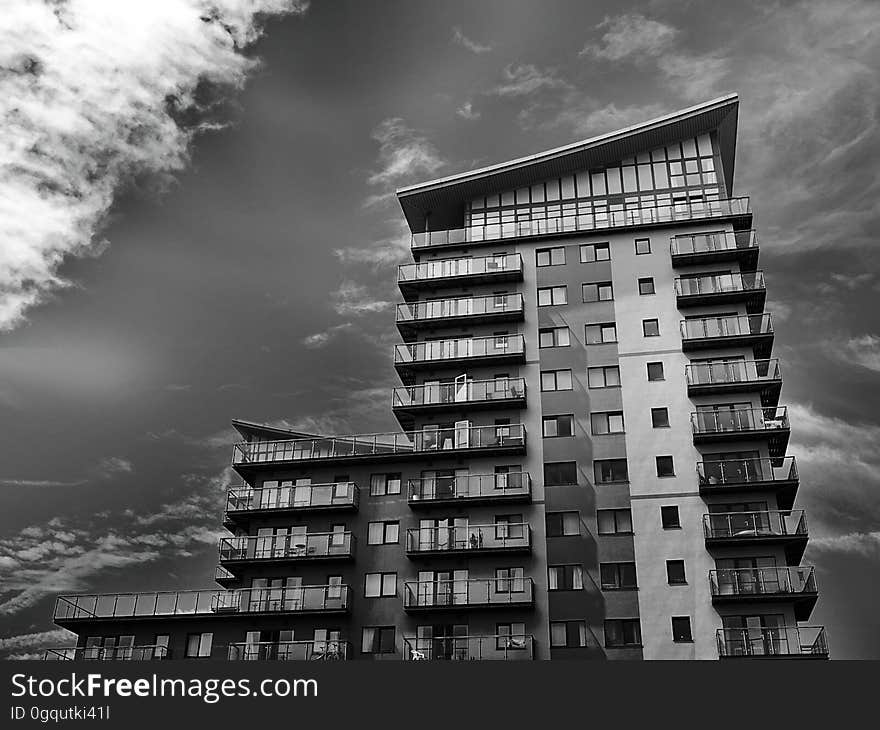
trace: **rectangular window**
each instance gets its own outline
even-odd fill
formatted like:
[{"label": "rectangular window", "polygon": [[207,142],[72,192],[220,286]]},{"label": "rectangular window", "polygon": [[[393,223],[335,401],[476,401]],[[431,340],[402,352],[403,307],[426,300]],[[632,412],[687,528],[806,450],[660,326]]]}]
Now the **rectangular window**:
[{"label": "rectangular window", "polygon": [[365,597],[369,598],[392,597],[396,597],[397,578],[397,574],[393,572],[387,573],[367,573],[365,576]]},{"label": "rectangular window", "polygon": [[577,478],[577,467],[576,462],[570,462],[544,463],[544,480],[545,486],[551,485],[552,486],[575,485],[578,483]]},{"label": "rectangular window", "polygon": [[684,560],[667,560],[666,563],[667,573],[667,577],[669,585],[682,585],[687,584],[685,572],[685,564]]},{"label": "rectangular window", "polygon": [[213,637],[213,632],[188,634],[187,639],[185,655],[188,658],[208,658],[211,656]]},{"label": "rectangular window", "polygon": [[610,261],[610,244],[606,242],[605,243],[585,244],[580,246],[580,259],[581,263],[589,263],[601,261]]},{"label": "rectangular window", "polygon": [[649,362],[647,365],[647,377],[649,382],[662,381],[665,379],[664,374],[663,362]]},{"label": "rectangular window", "polygon": [[602,590],[629,590],[637,588],[636,571],[636,567],[634,562],[620,562],[618,563],[600,563],[600,581]]},{"label": "rectangular window", "polygon": [[583,584],[582,565],[557,565],[548,567],[548,590],[552,591],[575,590],[583,590]]},{"label": "rectangular window", "polygon": [[536,252],[536,266],[541,267],[563,265],[565,264],[565,251],[564,247],[553,247],[555,248],[538,249]]},{"label": "rectangular window", "polygon": [[375,474],[371,475],[371,481],[370,496],[381,496],[397,494],[401,494],[401,487],[402,479],[400,473],[392,473],[388,474]]},{"label": "rectangular window", "polygon": [[391,626],[389,627],[364,627],[362,635],[362,653],[367,654],[385,654],[394,653],[395,649],[395,627]]},{"label": "rectangular window", "polygon": [[566,286],[557,286],[553,287],[548,287],[538,288],[538,306],[563,305],[567,303],[567,290]]},{"label": "rectangular window", "polygon": [[397,544],[399,540],[399,521],[387,521],[385,522],[372,522],[368,523],[368,545]]},{"label": "rectangular window", "polygon": [[541,390],[545,392],[565,390],[572,390],[572,375],[571,370],[551,370],[551,371],[541,371]]},{"label": "rectangular window", "polygon": [[591,414],[591,430],[593,435],[604,435],[618,433],[624,433],[624,420],[622,411],[616,411],[612,412],[600,412]]},{"label": "rectangular window", "polygon": [[620,374],[618,366],[605,366],[601,367],[590,367],[587,371],[589,388],[601,388],[620,387]]},{"label": "rectangular window", "polygon": [[586,626],[584,621],[555,621],[550,623],[551,646],[555,648],[577,648],[586,646]]},{"label": "rectangular window", "polygon": [[527,647],[525,636],[525,623],[518,622],[516,623],[508,623],[496,624],[496,649],[500,651],[503,650],[525,650]]},{"label": "rectangular window", "polygon": [[567,414],[565,415],[548,416],[543,418],[543,435],[545,438],[558,437],[568,437],[573,435],[573,414]]},{"label": "rectangular window", "polygon": [[586,344],[604,344],[617,342],[616,324],[612,322],[613,323],[586,324],[585,329],[585,340]]},{"label": "rectangular window", "polygon": [[654,337],[660,335],[659,324],[659,319],[645,319],[643,322],[643,333],[645,337]]},{"label": "rectangular window", "polygon": [[567,511],[565,512],[551,512],[546,515],[546,523],[547,537],[572,536],[580,534],[580,517],[578,511]]},{"label": "rectangular window", "polygon": [[643,255],[651,253],[651,248],[650,239],[635,239],[635,251],[636,255]]},{"label": "rectangular window", "polygon": [[675,475],[673,459],[672,455],[656,456],[656,468],[658,477],[671,477]]},{"label": "rectangular window", "polygon": [[597,517],[598,531],[600,535],[629,534],[633,533],[631,509],[602,509],[597,511]]},{"label": "rectangular window", "polygon": [[604,624],[605,642],[605,646],[609,648],[620,648],[630,646],[641,646],[641,640],[640,627],[638,619],[607,619]]},{"label": "rectangular window", "polygon": [[673,641],[686,643],[693,642],[690,617],[684,616],[686,617],[671,617]]},{"label": "rectangular window", "polygon": [[662,527],[665,529],[675,529],[681,527],[679,511],[678,506],[661,506],[661,517]]},{"label": "rectangular window", "polygon": [[651,412],[652,428],[664,428],[669,427],[670,423],[669,422],[668,409],[664,407],[658,408],[651,408]]},{"label": "rectangular window", "polygon": [[594,460],[594,474],[596,483],[615,483],[628,481],[628,472],[626,459],[605,459],[605,460]]},{"label": "rectangular window", "polygon": [[586,283],[582,285],[583,302],[588,302],[609,301],[613,299],[613,290],[611,282],[598,282],[596,283]]},{"label": "rectangular window", "polygon": [[650,295],[655,294],[655,286],[653,277],[646,277],[644,278],[639,278],[638,281],[639,295]]},{"label": "rectangular window", "polygon": [[570,332],[568,327],[555,327],[551,328],[545,328],[539,329],[539,348],[568,347],[570,344]]}]

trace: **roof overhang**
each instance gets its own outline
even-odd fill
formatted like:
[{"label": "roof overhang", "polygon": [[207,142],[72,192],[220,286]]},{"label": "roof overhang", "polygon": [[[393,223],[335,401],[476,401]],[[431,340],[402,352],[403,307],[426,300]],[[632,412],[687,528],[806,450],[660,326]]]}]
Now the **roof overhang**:
[{"label": "roof overhang", "polygon": [[727,194],[732,195],[739,98],[735,93],[630,127],[529,156],[399,189],[397,195],[412,233],[462,227],[464,223],[464,203],[481,196],[524,187],[541,180],[568,175],[580,170],[600,168],[673,141],[692,137],[712,131],[717,131]]},{"label": "roof overhang", "polygon": [[246,440],[253,436],[269,436],[277,440],[287,440],[297,438],[319,438],[319,435],[252,422],[239,419],[232,419],[232,425],[241,436]]}]

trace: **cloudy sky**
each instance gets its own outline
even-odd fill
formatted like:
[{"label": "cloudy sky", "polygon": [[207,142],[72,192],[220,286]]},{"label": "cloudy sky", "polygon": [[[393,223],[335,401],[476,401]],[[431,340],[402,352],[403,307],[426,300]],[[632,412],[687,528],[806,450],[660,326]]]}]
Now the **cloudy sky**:
[{"label": "cloudy sky", "polygon": [[395,429],[389,408],[395,265],[406,258],[408,239],[392,191],[400,185],[516,157],[618,128],[736,90],[741,98],[735,193],[751,196],[785,375],[783,400],[790,408],[802,480],[798,506],[807,509],[813,538],[805,560],[817,566],[822,596],[811,623],[827,625],[834,657],[880,657],[880,449],[880,265],[876,250],[880,218],[880,3],[864,0],[768,2],[494,0],[426,1],[155,0],[131,14],[119,2],[7,0],[0,28],[0,656],[28,656],[69,639],[51,624],[52,596],[58,592],[211,587],[232,435],[229,418],[238,417],[318,430],[364,432]]}]

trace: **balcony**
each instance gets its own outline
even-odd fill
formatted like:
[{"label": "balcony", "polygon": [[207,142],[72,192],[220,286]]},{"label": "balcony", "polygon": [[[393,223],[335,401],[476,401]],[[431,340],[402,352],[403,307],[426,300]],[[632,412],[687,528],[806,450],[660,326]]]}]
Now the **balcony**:
[{"label": "balcony", "polygon": [[685,370],[689,397],[708,395],[716,395],[758,392],[764,406],[777,406],[782,385],[782,377],[778,359],[774,359],[756,360],[728,359],[687,365]]},{"label": "balcony", "polygon": [[229,644],[227,658],[231,661],[299,661],[322,660],[345,660],[352,656],[351,646],[348,642],[340,641],[290,641],[286,642],[256,642],[252,643],[240,642]]},{"label": "balcony", "polygon": [[403,303],[397,306],[396,322],[399,330],[405,335],[419,328],[462,326],[474,324],[519,321],[524,320],[524,300],[521,293],[484,296],[476,296]]},{"label": "balcony", "polygon": [[485,660],[518,661],[534,659],[534,637],[530,635],[493,635],[467,636],[432,638],[403,637],[404,660],[450,661]]},{"label": "balcony", "polygon": [[691,414],[694,444],[703,444],[754,439],[766,440],[770,456],[777,457],[784,455],[790,435],[790,427],[785,406],[765,408],[746,408],[730,407],[708,408]]},{"label": "balcony", "polygon": [[796,620],[801,621],[808,619],[818,599],[818,594],[813,567],[775,567],[771,568],[752,568],[713,570],[709,572],[710,588],[713,605],[750,604],[759,602],[764,603],[792,603]]},{"label": "balcony", "polygon": [[708,549],[747,546],[763,546],[778,545],[784,548],[788,565],[797,565],[803,556],[808,540],[807,522],[803,510],[795,511],[766,511],[719,513],[706,514],[703,518],[706,545]]},{"label": "balcony", "polygon": [[82,660],[105,661],[145,661],[168,659],[168,646],[160,645],[141,645],[143,646],[111,647],[96,646],[92,647],[74,647],[50,648],[45,650],[43,660],[48,661],[77,661]]},{"label": "balcony", "polygon": [[222,538],[220,542],[220,560],[222,564],[240,563],[259,564],[272,564],[282,562],[307,562],[325,560],[353,560],[355,550],[356,540],[351,532],[324,532],[326,533],[290,534]]},{"label": "balcony", "polygon": [[296,587],[189,591],[78,595],[66,595],[58,597],[55,604],[54,621],[60,625],[77,622],[113,619],[144,619],[160,617],[213,617],[235,615],[249,615],[316,613],[335,613],[348,611],[349,605],[349,588],[345,585],[309,585]]},{"label": "balcony", "polygon": [[311,463],[329,461],[360,461],[399,460],[440,454],[449,455],[525,453],[526,433],[523,424],[480,426],[469,426],[465,420],[452,428],[427,427],[417,431],[351,436],[316,437],[275,441],[240,442],[234,446],[233,465],[239,472],[247,472],[255,468],[283,463]]},{"label": "balcony", "polygon": [[234,574],[221,565],[218,565],[215,571],[215,581],[226,588],[240,580]]},{"label": "balcony", "polygon": [[399,265],[398,270],[398,286],[404,294],[421,289],[430,289],[436,286],[459,284],[463,286],[480,283],[523,281],[523,263],[520,254],[499,254],[499,255],[475,258],[469,257],[429,260],[419,263]]},{"label": "balcony", "polygon": [[427,557],[436,557],[446,555],[483,555],[507,553],[531,553],[530,526],[526,523],[502,523],[489,525],[476,525],[446,526],[408,529],[406,536],[406,553],[410,558]]},{"label": "balcony", "polygon": [[275,514],[295,514],[311,512],[334,511],[346,512],[357,510],[359,502],[359,491],[355,482],[334,482],[323,484],[295,485],[256,489],[246,486],[232,487],[227,494],[226,519],[224,524],[236,524],[242,521],[246,522],[251,516],[257,517]]},{"label": "balcony", "polygon": [[761,314],[711,317],[683,320],[680,325],[682,338],[682,349],[686,352],[704,349],[712,349],[732,347],[752,347],[755,359],[765,359],[771,354],[774,336],[770,313]]},{"label": "balcony", "polygon": [[526,503],[531,501],[531,480],[528,472],[503,473],[450,476],[439,476],[408,480],[408,503],[412,509],[427,508],[437,506],[490,504],[495,503]]},{"label": "balcony", "polygon": [[680,203],[663,206],[634,207],[630,209],[555,218],[495,224],[412,234],[411,248],[415,250],[448,248],[522,238],[556,237],[590,231],[599,231],[636,228],[644,226],[660,226],[699,220],[733,220],[740,228],[751,224],[750,202],[747,197],[700,202]]},{"label": "balcony", "polygon": [[829,653],[824,627],[757,627],[746,629],[719,629],[717,633],[718,650],[720,659],[735,658],[787,658],[810,659],[828,659]]},{"label": "balcony", "polygon": [[725,498],[747,492],[773,491],[776,495],[777,505],[780,510],[791,510],[799,484],[799,477],[794,456],[781,458],[755,458],[699,462],[697,466],[700,494],[706,497],[720,497]]},{"label": "balcony", "polygon": [[449,383],[435,383],[394,388],[392,395],[392,409],[396,415],[410,415],[446,411],[460,411],[476,408],[492,409],[505,408],[524,408],[526,403],[526,379],[505,377],[487,380],[476,380],[460,377]]},{"label": "balcony", "polygon": [[521,364],[525,362],[525,341],[522,334],[484,337],[472,337],[399,344],[394,347],[394,364],[402,378],[411,377],[413,371],[424,369],[434,370],[440,367],[478,366],[502,364]]},{"label": "balcony", "polygon": [[748,313],[762,312],[766,299],[766,288],[762,271],[743,273],[739,272],[709,275],[692,275],[675,278],[675,287],[678,309],[719,305],[744,304]]},{"label": "balcony", "polygon": [[756,269],[759,251],[755,230],[717,231],[704,233],[675,235],[671,238],[670,251],[673,268],[693,265],[738,262],[741,270],[752,271]]},{"label": "balcony", "polygon": [[407,612],[456,611],[467,609],[490,609],[531,608],[534,604],[533,582],[531,578],[514,579],[473,579],[434,581],[414,581],[404,583],[404,608]]}]

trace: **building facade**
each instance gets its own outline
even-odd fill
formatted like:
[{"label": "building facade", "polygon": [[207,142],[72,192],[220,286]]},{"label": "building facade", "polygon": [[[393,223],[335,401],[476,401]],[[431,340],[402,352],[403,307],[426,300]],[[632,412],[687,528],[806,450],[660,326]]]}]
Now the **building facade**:
[{"label": "building facade", "polygon": [[401,432],[345,436],[303,434],[238,420],[233,466],[243,481],[229,493],[215,589],[206,591],[58,597],[54,621],[78,633],[78,647],[51,651],[50,658],[401,659],[708,659],[746,657],[827,658],[824,629],[806,625],[818,596],[814,571],[800,564],[808,538],[806,516],[793,506],[799,480],[794,458],[785,454],[790,428],[785,404],[780,405],[781,367],[771,353],[774,335],[749,200],[732,195],[738,102],[733,94],[644,124],[544,153],[400,190],[397,195],[412,232],[412,262],[399,266],[396,323],[403,342],[394,347],[394,364],[402,384],[389,395]]}]

